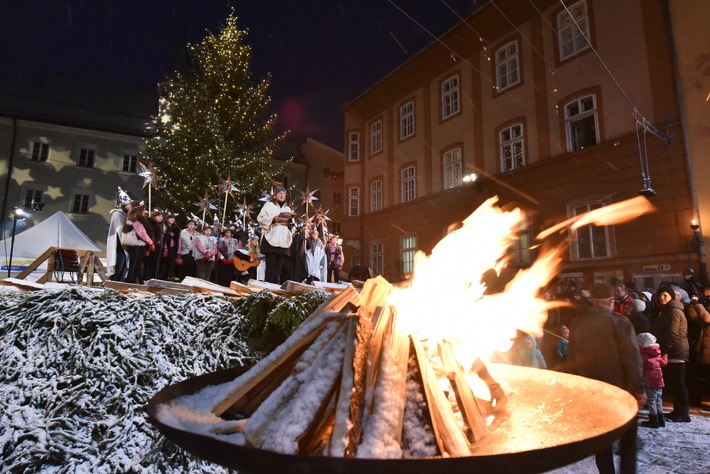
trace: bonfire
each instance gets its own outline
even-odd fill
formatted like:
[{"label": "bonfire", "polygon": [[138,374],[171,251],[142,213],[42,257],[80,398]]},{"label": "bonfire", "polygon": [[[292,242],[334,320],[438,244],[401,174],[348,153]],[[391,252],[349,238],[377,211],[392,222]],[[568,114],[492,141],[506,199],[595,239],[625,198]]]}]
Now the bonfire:
[{"label": "bonfire", "polygon": [[[557,275],[563,248],[545,250],[529,269],[521,270],[500,293],[489,294],[481,278],[492,269],[499,271],[506,263],[506,255],[515,238],[515,230],[523,218],[521,210],[501,211],[491,198],[464,221],[462,227],[445,237],[428,256],[418,252],[413,276],[405,285],[394,286],[380,277],[367,280],[361,291],[350,287],[322,305],[280,347],[239,377],[170,399],[156,406],[155,417],[161,425],[218,441],[261,451],[293,455],[373,459],[421,459],[465,457],[479,454],[487,436],[493,436],[499,445],[501,433],[495,434],[496,419],[510,421],[515,392],[506,373],[521,387],[549,393],[553,398],[536,407],[536,424],[558,418],[573,401],[547,388],[566,376],[549,371],[535,382],[521,383],[517,374],[490,362],[490,355],[508,350],[518,330],[540,337],[550,303],[540,297],[540,292]],[[652,210],[646,198],[630,200],[549,229],[545,235],[579,225],[618,223]],[[521,450],[535,449],[539,440],[519,439]],[[573,434],[565,435],[567,442],[582,440],[590,434],[582,432],[577,440]],[[630,396],[621,403],[625,411],[634,402]],[[621,425],[630,421],[625,412]],[[612,427],[589,428],[610,431]],[[515,432],[508,427],[506,437]]]}]

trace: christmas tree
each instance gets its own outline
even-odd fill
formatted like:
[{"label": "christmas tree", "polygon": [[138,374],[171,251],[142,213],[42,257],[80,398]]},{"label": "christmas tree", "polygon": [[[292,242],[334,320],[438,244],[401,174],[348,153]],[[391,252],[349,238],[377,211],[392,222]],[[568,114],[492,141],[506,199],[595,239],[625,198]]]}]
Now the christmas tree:
[{"label": "christmas tree", "polygon": [[[225,199],[230,195],[254,198],[269,190],[273,181],[272,174],[281,171],[273,169],[271,160],[283,138],[275,133],[276,116],[269,113],[270,97],[266,94],[270,84],[269,76],[255,83],[250,72],[251,49],[245,42],[247,32],[237,27],[237,19],[233,11],[217,35],[211,33],[198,45],[188,45],[187,52],[190,64],[188,70],[176,71],[165,87],[166,94],[161,100],[161,111],[155,122],[156,134],[148,139],[141,160],[153,165],[157,176],[161,178],[152,202],[170,210],[191,212],[196,198],[208,193],[210,197]],[[225,180],[230,182],[233,193],[224,193]]]}]

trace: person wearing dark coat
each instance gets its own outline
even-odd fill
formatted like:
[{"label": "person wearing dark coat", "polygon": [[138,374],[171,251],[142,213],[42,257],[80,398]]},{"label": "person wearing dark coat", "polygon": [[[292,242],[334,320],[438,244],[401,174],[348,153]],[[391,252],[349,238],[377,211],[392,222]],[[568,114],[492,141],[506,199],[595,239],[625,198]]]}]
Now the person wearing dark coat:
[{"label": "person wearing dark coat", "polygon": [[647,333],[651,331],[651,323],[648,317],[645,313],[646,303],[638,298],[630,301],[626,307],[629,319],[632,323],[636,334]]},{"label": "person wearing dark coat", "polygon": [[657,339],[662,354],[668,354],[668,364],[664,370],[664,380],[673,397],[673,411],[666,416],[666,420],[677,422],[690,422],[689,411],[689,395],[685,379],[686,365],[689,359],[689,346],[687,334],[687,322],[683,305],[675,291],[671,286],[661,285],[657,291],[657,299],[660,311],[657,317],[652,320],[652,332]]},{"label": "person wearing dark coat", "polygon": [[181,229],[176,223],[176,215],[172,213],[168,212],[163,223],[163,246],[161,258],[161,274],[160,278],[164,280],[169,280],[170,278],[177,277],[177,273],[175,269],[175,260],[178,254],[179,240]]},{"label": "person wearing dark coat", "polygon": [[[571,324],[568,353],[563,360],[562,370],[571,373],[613,384],[635,396],[641,406],[647,403],[643,378],[643,367],[637,338],[630,321],[613,313],[614,305],[614,293],[611,285],[595,285],[592,290],[591,296],[593,305],[575,319]],[[636,444],[637,426],[634,422],[627,432],[621,436],[619,445],[621,460],[621,473],[636,473]],[[615,473],[612,444],[595,454],[596,464],[600,473]]]},{"label": "person wearing dark coat", "polygon": [[144,259],[144,272],[143,279],[146,280],[160,278],[161,257],[163,248],[163,221],[164,215],[162,210],[158,208],[151,211],[149,220],[152,230],[151,234],[154,242],[155,250],[151,251]]},{"label": "person wearing dark coat", "polygon": [[155,250],[155,248],[152,237],[152,227],[148,218],[144,215],[146,206],[142,205],[132,209],[127,215],[122,230],[121,242],[129,257],[129,268],[126,282],[142,284],[140,273],[145,254]]}]

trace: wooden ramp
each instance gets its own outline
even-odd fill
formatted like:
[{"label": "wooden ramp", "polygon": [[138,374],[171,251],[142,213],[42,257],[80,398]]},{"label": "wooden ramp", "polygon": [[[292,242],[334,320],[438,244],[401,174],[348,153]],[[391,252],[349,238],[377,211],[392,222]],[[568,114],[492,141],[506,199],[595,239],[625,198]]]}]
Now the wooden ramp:
[{"label": "wooden ramp", "polygon": [[98,252],[57,247],[50,247],[43,253],[24,270],[15,277],[18,280],[23,280],[39,267],[46,261],[47,267],[46,273],[35,282],[41,284],[52,281],[63,282],[69,282],[89,286],[94,286],[94,277],[98,276],[102,282],[107,282],[106,271],[99,257],[105,256],[105,252]]}]

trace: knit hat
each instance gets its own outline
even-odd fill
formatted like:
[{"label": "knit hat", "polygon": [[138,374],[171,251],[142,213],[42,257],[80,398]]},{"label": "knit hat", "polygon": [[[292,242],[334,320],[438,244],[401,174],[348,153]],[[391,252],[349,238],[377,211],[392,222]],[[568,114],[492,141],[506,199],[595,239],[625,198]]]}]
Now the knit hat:
[{"label": "knit hat", "polygon": [[646,303],[642,300],[634,299],[629,302],[629,304],[633,309],[634,311],[638,312],[642,312],[644,311],[646,307]]},{"label": "knit hat", "polygon": [[273,194],[275,195],[279,193],[280,192],[286,192],[286,191],[285,187],[278,185],[280,186],[275,186],[274,189]]},{"label": "knit hat", "polygon": [[637,335],[637,340],[638,338],[639,344],[643,347],[648,347],[654,345],[657,341],[656,337],[653,334],[646,332]]},{"label": "knit hat", "polygon": [[672,299],[676,298],[675,297],[675,291],[673,287],[669,285],[660,285],[657,291],[657,295],[659,295],[664,292],[668,293]]},{"label": "knit hat", "polygon": [[642,294],[646,297],[648,301],[652,301],[652,294],[650,292],[646,291],[642,291]]}]

